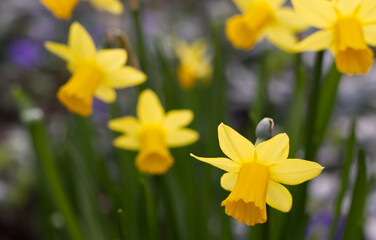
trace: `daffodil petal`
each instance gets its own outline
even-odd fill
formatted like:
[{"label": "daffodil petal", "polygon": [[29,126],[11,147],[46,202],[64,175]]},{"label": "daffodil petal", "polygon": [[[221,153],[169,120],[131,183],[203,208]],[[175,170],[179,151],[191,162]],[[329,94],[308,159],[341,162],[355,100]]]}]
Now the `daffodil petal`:
[{"label": "daffodil petal", "polygon": [[293,52],[296,44],[297,43],[297,39],[294,33],[290,30],[286,28],[280,27],[274,27],[276,28],[271,28],[266,31],[266,35],[269,41],[271,42],[282,49],[288,52]]},{"label": "daffodil petal", "polygon": [[118,88],[124,88],[133,86],[138,85],[142,83],[146,80],[146,75],[142,72],[134,68],[129,66],[125,66],[125,67],[108,72],[106,76],[106,81],[111,87]]},{"label": "daffodil petal", "polygon": [[363,23],[367,24],[376,22],[376,13],[375,15],[376,9],[376,1],[372,0],[363,0],[360,6],[358,14],[359,17]]},{"label": "daffodil petal", "polygon": [[287,1],[285,0],[268,0],[267,3],[271,5],[273,7],[278,7],[285,3]]},{"label": "daffodil petal", "polygon": [[287,159],[289,152],[289,139],[287,135],[288,134],[282,133],[284,134],[279,134],[268,140],[261,143],[256,146],[257,158],[258,161],[264,164],[269,165],[275,164]]},{"label": "daffodil petal", "polygon": [[96,9],[101,10],[107,11],[113,14],[121,14],[123,11],[123,7],[122,3],[118,0],[90,0]]},{"label": "daffodil petal", "polygon": [[245,162],[254,161],[254,156],[255,148],[253,144],[247,139],[234,130],[230,127],[222,123],[218,127],[218,135],[220,148],[222,149],[223,153],[227,155],[231,160],[238,162]]},{"label": "daffodil petal", "polygon": [[173,131],[167,133],[167,146],[171,147],[171,148],[175,147],[179,147],[189,145],[197,141],[199,137],[199,135],[197,131],[190,129],[181,129]]},{"label": "daffodil petal", "polygon": [[323,31],[318,31],[312,34],[297,44],[296,49],[297,51],[314,50],[322,50],[329,47],[331,44],[333,40],[333,34],[331,30],[321,30]]},{"label": "daffodil petal", "polygon": [[298,15],[297,15],[295,11],[291,8],[284,7],[276,11],[276,18],[279,24],[280,24],[294,31],[300,31],[308,27],[308,26],[302,18]]},{"label": "daffodil petal", "polygon": [[212,165],[213,166],[228,172],[238,172],[241,165],[227,158],[209,158],[199,157],[192,154],[189,154],[193,157],[201,161]]},{"label": "daffodil petal", "polygon": [[284,184],[293,185],[299,184],[311,179],[319,175],[323,169],[323,167],[317,163],[310,161],[303,160],[297,159],[287,159],[282,161],[275,165],[269,166],[270,178],[276,181]]},{"label": "daffodil petal", "polygon": [[53,42],[46,42],[45,44],[45,48],[50,52],[56,55],[61,58],[70,63],[74,63],[75,62],[75,58],[74,54],[66,45]]},{"label": "daffodil petal", "polygon": [[235,186],[238,177],[238,173],[230,172],[229,172],[222,175],[220,183],[222,188],[228,191],[232,191]]},{"label": "daffodil petal", "polygon": [[[376,25],[367,25],[363,27],[364,35],[365,35],[365,39],[368,45],[376,46]],[[376,12],[376,9],[375,10]]]},{"label": "daffodil petal", "polygon": [[309,24],[315,27],[320,28],[327,28],[336,20],[337,16],[332,2],[327,0],[291,0],[295,10],[299,16]]},{"label": "daffodil petal", "polygon": [[121,49],[107,49],[103,50],[100,50],[97,55],[96,58],[98,65],[105,69],[106,70],[113,70],[119,68],[125,64],[127,59],[127,53],[125,50]]},{"label": "daffodil petal", "polygon": [[194,115],[192,111],[190,110],[171,110],[173,111],[169,111],[166,115],[165,121],[164,121],[163,125],[165,129],[177,129],[188,125],[193,119]]},{"label": "daffodil petal", "polygon": [[125,133],[129,134],[133,134],[137,133],[140,129],[141,126],[136,118],[132,116],[126,116],[128,117],[124,117],[110,120],[108,123],[108,126],[111,130]]},{"label": "daffodil petal", "polygon": [[124,135],[117,138],[113,141],[113,145],[116,147],[129,150],[133,150],[135,151],[140,149],[140,143],[138,139],[133,137]]},{"label": "daffodil petal", "polygon": [[246,12],[254,0],[233,0],[233,2],[241,12]]},{"label": "daffodil petal", "polygon": [[163,121],[164,117],[164,110],[161,104],[157,95],[152,91],[147,89],[148,90],[145,90],[140,94],[138,103],[137,108],[137,113],[138,117],[142,123],[160,123]]},{"label": "daffodil petal", "polygon": [[91,37],[84,27],[80,24],[78,22],[74,22],[71,26],[70,29],[68,42],[68,46],[77,54],[81,57],[88,59],[95,58],[96,52],[96,48],[94,43]]},{"label": "daffodil petal", "polygon": [[337,4],[337,7],[340,11],[342,15],[351,15],[360,3],[360,0],[339,0]]},{"label": "daffodil petal", "polygon": [[107,103],[111,103],[115,101],[116,97],[116,92],[111,88],[107,87],[103,85],[100,85],[97,89],[95,93],[95,96],[101,100]]},{"label": "daffodil petal", "polygon": [[292,204],[292,197],[290,193],[287,188],[277,182],[276,182],[271,179],[269,179],[268,189],[266,197],[266,201],[268,205],[280,211],[284,212],[288,212],[291,210]]}]

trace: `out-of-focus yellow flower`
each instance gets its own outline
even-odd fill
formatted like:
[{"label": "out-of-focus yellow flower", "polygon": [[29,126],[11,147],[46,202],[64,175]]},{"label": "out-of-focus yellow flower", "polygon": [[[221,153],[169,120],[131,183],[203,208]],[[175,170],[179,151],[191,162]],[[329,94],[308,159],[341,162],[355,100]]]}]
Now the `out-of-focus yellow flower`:
[{"label": "out-of-focus yellow flower", "polygon": [[298,44],[297,51],[312,50],[322,50],[328,48],[334,55],[337,68],[340,72],[350,74],[360,74],[367,73],[372,65],[374,54],[367,44],[376,46],[376,1],[372,0],[336,0],[331,1],[325,0],[293,0],[292,2],[296,11],[307,23],[320,30],[311,35]]},{"label": "out-of-focus yellow flower", "polygon": [[178,78],[180,84],[183,89],[188,90],[192,89],[196,84],[199,79],[207,83],[210,81],[212,74],[212,67],[209,54],[207,45],[205,41],[201,39],[199,39],[190,44],[182,40],[177,43],[175,47],[175,51],[177,56],[180,63],[177,70]]},{"label": "out-of-focus yellow flower", "polygon": [[231,128],[221,123],[218,128],[219,143],[222,150],[229,158],[204,158],[191,155],[199,160],[210,164],[228,172],[221,177],[221,186],[226,190],[231,191],[228,197],[220,204],[225,207],[226,214],[235,218],[240,222],[243,222],[250,226],[260,223],[264,223],[267,219],[266,204],[283,212],[289,212],[292,206],[292,197],[288,190],[281,183],[291,185],[296,185],[313,178],[319,175],[323,168],[319,164],[309,161],[297,159],[287,159],[289,151],[289,137],[285,134],[280,134],[267,141],[260,143],[256,147],[248,140]]},{"label": "out-of-focus yellow flower", "polygon": [[143,83],[146,79],[146,75],[132,67],[124,65],[127,59],[127,54],[125,50],[121,49],[109,49],[97,51],[94,43],[92,39],[85,29],[78,23],[76,22],[71,25],[69,35],[68,45],[51,42],[46,42],[45,46],[49,51],[67,61],[67,66],[69,70],[73,75],[66,84],[61,87],[57,94],[58,99],[72,112],[84,116],[90,115],[92,111],[92,102],[94,96],[107,103],[112,103],[116,98],[115,88],[124,88],[137,85]]},{"label": "out-of-focus yellow flower", "polygon": [[[40,0],[42,4],[46,6],[57,18],[68,19],[70,19],[74,8],[79,1],[80,0]],[[101,10],[107,11],[114,14],[121,14],[123,11],[123,7],[122,3],[118,0],[89,0],[93,5],[96,9]]]},{"label": "out-of-focus yellow flower", "polygon": [[236,47],[242,49],[249,49],[253,47],[257,41],[261,41],[264,37],[280,48],[286,51],[293,51],[293,48],[297,41],[295,33],[304,29],[308,26],[302,20],[291,8],[282,6],[287,0],[232,0],[242,13],[242,14],[233,16],[227,21],[225,29],[229,41]]},{"label": "out-of-focus yellow flower", "polygon": [[174,163],[173,157],[170,153],[168,148],[185,146],[193,143],[197,141],[199,137],[198,133],[191,129],[185,128],[193,119],[193,113],[189,110],[172,110],[165,114],[165,112],[156,94],[150,90],[144,90],[139,97],[137,108],[138,119],[129,116],[111,120],[108,124],[109,128],[125,134],[114,140],[113,144],[117,147],[129,150],[139,151],[135,163],[140,172],[154,175],[159,174],[164,174]]}]

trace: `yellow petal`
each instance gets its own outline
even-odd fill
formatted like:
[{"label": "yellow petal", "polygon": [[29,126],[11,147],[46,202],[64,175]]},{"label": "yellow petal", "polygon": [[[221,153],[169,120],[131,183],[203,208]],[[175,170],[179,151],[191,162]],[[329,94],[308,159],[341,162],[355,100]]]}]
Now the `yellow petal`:
[{"label": "yellow petal", "polygon": [[329,47],[333,40],[333,32],[330,30],[321,30],[323,31],[318,31],[312,34],[297,44],[296,49],[297,51],[316,50],[322,50]]},{"label": "yellow petal", "polygon": [[137,113],[138,117],[142,123],[160,123],[163,121],[164,117],[164,110],[161,104],[157,95],[151,90],[147,89],[142,92],[139,97],[137,108]]},{"label": "yellow petal", "polygon": [[241,12],[246,12],[250,6],[254,1],[255,0],[233,0],[234,3]]},{"label": "yellow petal", "polygon": [[45,48],[52,53],[63,59],[68,62],[72,64],[76,63],[75,62],[75,59],[74,54],[67,46],[62,44],[51,42],[46,42],[45,44]]},{"label": "yellow petal", "polygon": [[221,178],[221,187],[226,190],[228,191],[232,191],[236,184],[238,176],[238,173],[230,172],[223,174],[223,176]]},{"label": "yellow petal", "polygon": [[271,179],[269,179],[268,191],[267,192],[266,201],[268,205],[280,211],[284,212],[288,212],[291,210],[292,204],[292,197],[290,193],[287,188],[286,188],[282,185],[276,182]]},{"label": "yellow petal", "polygon": [[167,113],[166,116],[165,120],[163,124],[164,128],[168,130],[171,129],[173,130],[176,129],[187,126],[192,121],[194,116],[192,111],[190,110],[172,110]]},{"label": "yellow petal", "polygon": [[372,0],[363,0],[361,4],[359,9],[358,16],[363,23],[367,24],[371,24],[375,22],[376,22],[376,13],[375,15],[376,9],[376,1]]},{"label": "yellow petal", "polygon": [[94,43],[91,37],[86,30],[80,23],[76,22],[75,22],[71,25],[69,34],[68,45],[71,49],[71,50],[77,54],[81,57],[88,59],[95,58],[96,52],[96,48]]},{"label": "yellow petal", "polygon": [[270,165],[281,162],[282,161],[286,159],[287,159],[289,152],[289,139],[287,135],[288,134],[282,133],[284,134],[279,134],[268,140],[261,143],[256,146],[257,158],[258,161],[266,165]]},{"label": "yellow petal", "polygon": [[238,162],[247,162],[254,161],[254,156],[255,148],[253,144],[247,139],[238,133],[230,127],[222,123],[218,127],[218,135],[220,148],[222,149],[223,153],[227,155],[231,160]]},{"label": "yellow petal", "polygon": [[[373,46],[376,46],[376,24],[372,25],[367,25],[363,27],[364,34],[366,43]],[[376,13],[376,8],[375,11]],[[375,19],[376,22],[376,17]],[[376,16],[376,14],[374,15]],[[375,2],[376,4],[376,1]]]},{"label": "yellow petal", "polygon": [[80,0],[41,0],[41,3],[47,7],[56,17],[68,20],[69,19],[70,19],[74,8],[78,2]]},{"label": "yellow petal", "polygon": [[284,7],[276,11],[276,18],[279,24],[280,24],[294,31],[300,31],[308,27],[308,26],[303,19],[299,17],[293,9],[291,8]]},{"label": "yellow petal", "polygon": [[199,135],[197,131],[190,129],[181,129],[169,132],[168,131],[167,138],[167,146],[170,147],[179,147],[189,145],[197,141],[199,137]]},{"label": "yellow petal", "polygon": [[282,27],[273,27],[275,28],[271,28],[266,31],[266,36],[270,42],[271,42],[280,48],[287,52],[292,52],[295,50],[296,42],[297,44],[297,39],[294,33],[290,30],[286,28]]},{"label": "yellow petal", "polygon": [[117,138],[113,141],[113,145],[116,147],[129,150],[133,150],[135,151],[139,149],[140,149],[140,144],[139,140],[133,137],[129,136],[126,136],[124,135]]},{"label": "yellow petal", "polygon": [[125,50],[121,49],[107,49],[103,50],[100,50],[96,56],[97,64],[106,70],[113,70],[121,67],[126,63],[127,57],[127,53]]},{"label": "yellow petal", "polygon": [[108,123],[108,126],[111,130],[121,132],[130,134],[134,134],[138,132],[140,129],[140,125],[138,121],[135,117],[129,116],[125,117],[110,120]]},{"label": "yellow petal", "polygon": [[287,1],[285,0],[267,0],[267,3],[273,7],[278,7],[285,3]]},{"label": "yellow petal", "polygon": [[125,67],[108,72],[106,76],[106,80],[105,80],[108,84],[114,88],[124,88],[133,86],[141,84],[146,81],[146,75],[142,72],[132,67],[128,66],[123,66]]},{"label": "yellow petal", "polygon": [[228,172],[239,172],[240,164],[237,163],[227,158],[209,158],[199,157],[192,154],[189,154],[193,157],[201,161],[212,165],[213,166]]},{"label": "yellow petal", "polygon": [[109,103],[113,103],[115,101],[116,97],[116,93],[113,89],[103,85],[100,85],[96,91],[95,94],[95,96],[104,102]]},{"label": "yellow petal", "polygon": [[102,10],[107,11],[113,14],[121,14],[123,11],[123,7],[122,3],[118,0],[90,0],[90,1],[93,5],[93,6],[99,10]]},{"label": "yellow petal", "polygon": [[269,167],[270,175],[271,178],[276,181],[284,184],[293,185],[299,184],[311,179],[319,175],[323,169],[323,167],[317,163],[310,161],[303,160],[297,159],[287,159],[275,165]]},{"label": "yellow petal", "polygon": [[327,0],[292,0],[293,7],[299,16],[309,24],[315,27],[320,28],[328,28],[336,19],[337,15],[333,6],[332,2]]},{"label": "yellow petal", "polygon": [[339,0],[337,4],[337,7],[341,13],[341,15],[349,15],[353,14],[353,13],[357,7],[360,3],[360,0]]}]

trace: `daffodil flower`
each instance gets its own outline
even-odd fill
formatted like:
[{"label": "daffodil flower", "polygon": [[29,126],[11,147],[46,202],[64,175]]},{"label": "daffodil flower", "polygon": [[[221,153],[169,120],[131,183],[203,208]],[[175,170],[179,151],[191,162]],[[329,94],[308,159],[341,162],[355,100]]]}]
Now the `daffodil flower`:
[{"label": "daffodil flower", "polygon": [[280,48],[286,51],[293,51],[297,40],[295,34],[300,31],[306,28],[308,26],[302,20],[291,8],[282,6],[287,0],[232,0],[241,12],[241,14],[233,16],[227,21],[225,29],[229,41],[236,47],[242,49],[250,49],[255,45],[257,41],[261,41],[263,38],[267,38],[271,42]]},{"label": "daffodil flower", "polygon": [[150,90],[144,90],[139,97],[137,108],[138,119],[130,116],[111,120],[108,125],[111,130],[117,131],[123,133],[120,137],[116,138],[113,143],[115,147],[121,148],[129,150],[139,151],[135,163],[140,172],[153,175],[160,174],[164,174],[173,165],[174,160],[168,148],[179,147],[189,145],[197,141],[199,137],[198,133],[191,129],[185,128],[193,119],[193,113],[189,110],[172,110],[165,114],[165,112],[156,94]]},{"label": "daffodil flower", "polygon": [[175,50],[176,54],[180,63],[177,70],[178,78],[180,84],[183,89],[188,90],[192,89],[196,84],[198,80],[201,80],[207,82],[210,80],[212,73],[212,66],[210,62],[210,58],[208,54],[208,48],[206,42],[200,39],[189,44],[183,41],[179,41],[177,45],[176,43]]},{"label": "daffodil flower", "polygon": [[[66,19],[70,19],[73,11],[76,5],[79,1],[80,0],[40,0],[43,5],[47,8],[58,18]],[[94,7],[98,10],[108,11],[109,12],[113,14],[121,14],[123,11],[123,7],[122,3],[118,0],[89,0]]]},{"label": "daffodil flower", "polygon": [[292,206],[292,197],[288,190],[281,184],[294,185],[302,183],[319,175],[323,168],[319,164],[309,161],[297,159],[288,159],[289,147],[289,137],[285,134],[280,134],[267,141],[260,143],[256,147],[248,140],[231,128],[221,123],[218,128],[219,143],[222,150],[229,158],[204,158],[191,155],[199,160],[210,164],[228,172],[221,177],[221,186],[226,190],[231,191],[228,197],[220,204],[225,207],[226,214],[235,218],[240,222],[243,222],[250,226],[260,223],[264,223],[267,219],[266,204],[283,212],[289,212]]},{"label": "daffodil flower", "polygon": [[363,74],[368,72],[373,62],[373,52],[367,45],[376,46],[376,1],[372,0],[338,0],[334,1],[322,0],[293,0],[292,2],[295,10],[307,23],[316,28],[320,29],[299,43],[296,48],[298,51],[313,50],[321,50],[329,48],[335,57],[335,61],[338,71],[349,74]]},{"label": "daffodil flower", "polygon": [[111,103],[115,101],[116,95],[114,88],[124,88],[137,85],[143,83],[146,79],[146,75],[132,67],[124,65],[127,59],[127,54],[125,50],[121,49],[109,49],[97,51],[94,43],[87,31],[78,23],[76,22],[71,25],[69,36],[68,45],[51,42],[47,42],[45,46],[49,51],[67,61],[67,66],[69,70],[73,74],[66,84],[59,89],[57,96],[61,103],[72,112],[84,116],[90,115],[92,111],[92,102],[94,96],[107,103]]}]

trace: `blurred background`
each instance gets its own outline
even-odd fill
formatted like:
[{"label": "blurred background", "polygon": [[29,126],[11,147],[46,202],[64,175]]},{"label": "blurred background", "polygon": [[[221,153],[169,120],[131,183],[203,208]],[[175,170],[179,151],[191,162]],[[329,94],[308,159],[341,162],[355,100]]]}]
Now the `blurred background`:
[{"label": "blurred background", "polygon": [[[223,30],[226,19],[238,11],[230,0],[152,0],[145,0],[140,3],[142,9],[136,17],[130,10],[130,2],[125,2],[125,11],[120,17],[97,11],[87,2],[78,4],[71,19],[81,22],[92,36],[99,48],[108,46],[107,32],[111,29],[119,29],[128,35],[143,69],[148,75],[148,86],[163,94],[162,101],[168,110],[191,107],[190,100],[198,97],[202,101],[220,92],[223,103],[214,101],[206,115],[216,110],[215,125],[199,124],[199,113],[207,111],[194,109],[196,118],[194,125],[198,130],[203,132],[201,141],[190,149],[174,153],[185,158],[176,160],[178,169],[179,161],[195,161],[187,156],[192,150],[202,155],[199,147],[212,148],[222,156],[218,146],[216,131],[218,124],[223,121],[254,141],[254,123],[250,112],[257,107],[258,79],[261,61],[267,65],[268,82],[266,86],[261,117],[272,117],[275,122],[275,133],[287,131],[289,109],[293,95],[295,56],[281,51],[266,42],[260,44],[250,51],[238,51],[228,43]],[[0,211],[0,240],[57,239],[70,239],[64,232],[64,218],[52,203],[50,194],[41,183],[47,180],[41,176],[40,167],[37,162],[28,130],[23,123],[14,99],[14,90],[21,88],[39,109],[35,114],[44,116],[50,143],[55,147],[60,171],[68,191],[77,196],[76,182],[81,180],[74,175],[76,166],[65,156],[60,144],[73,138],[68,128],[76,123],[75,119],[56,99],[56,91],[70,76],[63,61],[46,51],[43,45],[45,40],[66,43],[71,22],[57,19],[37,1],[23,0],[1,0],[0,5]],[[345,143],[351,133],[351,122],[356,117],[356,141],[367,152],[368,176],[375,175],[376,130],[376,69],[374,66],[366,76],[344,76],[340,84],[335,106],[326,137],[317,154],[317,161],[326,168],[320,176],[310,182],[307,208],[310,215],[304,235],[304,239],[327,239],[335,206],[336,194],[339,190],[341,168],[344,157]],[[95,176],[90,183],[96,185],[91,193],[100,213],[112,218],[121,209],[107,193],[107,181],[118,178],[120,173],[112,154],[112,134],[106,127],[113,107],[96,100],[90,126],[94,131],[92,145],[97,151],[91,156],[99,161]],[[197,93],[188,93],[188,98],[180,97],[186,93],[178,84],[175,71],[177,64],[173,43],[177,37],[190,41],[199,38],[207,39],[213,63],[222,66],[220,73],[213,76],[212,87],[205,87]],[[366,239],[376,239],[376,193],[374,184],[370,189],[365,208],[364,235]],[[118,91],[118,106],[119,116],[132,115],[137,101],[137,87]],[[345,193],[339,225],[343,227],[350,204],[351,195],[351,191]],[[246,239],[248,232],[246,226],[231,220],[235,235],[240,239]],[[307,67],[308,76],[313,71],[314,53],[303,53],[301,59]],[[220,171],[213,173],[213,192],[220,192],[218,199],[222,199],[225,193],[219,186]],[[325,54],[324,72],[328,70],[334,58],[329,54]],[[356,168],[355,164],[351,167],[349,185],[351,190],[355,180]],[[216,219],[209,223],[213,236],[219,236],[221,230],[215,229]],[[139,30],[134,22],[136,18],[140,21],[143,38],[140,44]],[[167,91],[164,83],[169,75],[173,91]],[[304,154],[298,144],[296,150],[296,157],[304,158]],[[106,167],[106,174],[98,172],[102,165]],[[219,49],[222,63],[215,60]],[[213,201],[217,208],[221,210],[220,201]],[[124,159],[131,167],[133,159]],[[85,206],[85,202],[77,203],[77,208]],[[116,185],[116,193],[121,191],[121,185]],[[303,97],[308,100],[309,92],[305,92]],[[90,220],[90,210],[85,217]],[[205,167],[200,163],[194,163],[199,167]],[[121,239],[116,237],[107,237],[106,239]],[[143,49],[143,55],[139,50],[141,44]],[[176,101],[169,100],[176,97]]]}]

